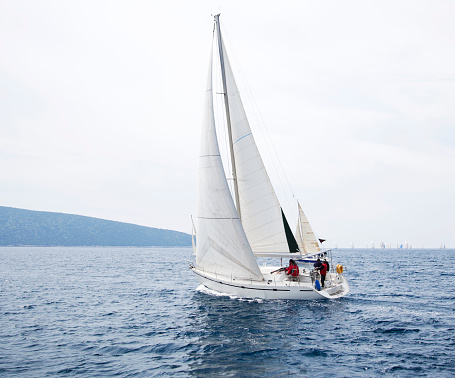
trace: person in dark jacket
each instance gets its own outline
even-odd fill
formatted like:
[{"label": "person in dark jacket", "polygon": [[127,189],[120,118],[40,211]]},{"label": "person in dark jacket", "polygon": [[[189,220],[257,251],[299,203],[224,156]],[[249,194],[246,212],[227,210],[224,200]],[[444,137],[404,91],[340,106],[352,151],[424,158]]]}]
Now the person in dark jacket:
[{"label": "person in dark jacket", "polygon": [[313,265],[316,270],[323,264],[321,262],[319,257],[316,262],[313,264],[315,265]]},{"label": "person in dark jacket", "polygon": [[324,258],[324,263],[326,263],[327,267],[327,272],[331,271],[330,270],[330,265],[327,260],[328,259]]}]

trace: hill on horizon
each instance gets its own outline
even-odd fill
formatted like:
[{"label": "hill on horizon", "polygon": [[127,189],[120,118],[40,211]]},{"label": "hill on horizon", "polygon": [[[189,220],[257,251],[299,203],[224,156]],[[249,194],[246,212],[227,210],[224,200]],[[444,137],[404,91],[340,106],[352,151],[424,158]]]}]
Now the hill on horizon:
[{"label": "hill on horizon", "polygon": [[191,235],[177,231],[141,226],[133,224],[90,217],[78,215],[50,212],[29,210],[0,206],[0,246],[191,246]]}]

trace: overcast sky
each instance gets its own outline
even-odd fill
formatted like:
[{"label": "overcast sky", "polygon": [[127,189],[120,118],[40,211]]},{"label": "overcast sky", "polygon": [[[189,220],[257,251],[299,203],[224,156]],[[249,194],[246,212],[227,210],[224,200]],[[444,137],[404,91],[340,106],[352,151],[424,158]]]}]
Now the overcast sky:
[{"label": "overcast sky", "polygon": [[[412,247],[455,247],[455,1],[142,1],[40,1],[0,0],[0,206],[77,214],[191,233],[191,215],[195,212],[200,123],[213,24],[211,14],[220,12],[225,34],[240,65],[235,67],[245,76],[261,116],[249,116],[253,134],[266,126],[293,192],[300,201],[317,235],[328,240],[328,245],[364,247],[368,243],[412,243]],[[293,229],[296,213],[287,214]],[[240,91],[248,89],[239,79]]]}]

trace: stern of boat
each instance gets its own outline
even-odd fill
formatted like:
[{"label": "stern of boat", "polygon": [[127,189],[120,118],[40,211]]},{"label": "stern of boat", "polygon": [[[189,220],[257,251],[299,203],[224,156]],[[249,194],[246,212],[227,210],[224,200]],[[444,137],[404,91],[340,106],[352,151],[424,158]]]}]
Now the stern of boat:
[{"label": "stern of boat", "polygon": [[349,293],[350,289],[349,285],[346,279],[342,273],[329,273],[326,278],[325,287],[318,292],[325,298],[334,299],[343,297]]}]

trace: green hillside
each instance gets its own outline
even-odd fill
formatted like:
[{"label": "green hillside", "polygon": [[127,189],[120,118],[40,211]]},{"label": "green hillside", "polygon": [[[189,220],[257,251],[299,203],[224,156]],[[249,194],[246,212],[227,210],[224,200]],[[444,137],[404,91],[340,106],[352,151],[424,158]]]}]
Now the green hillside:
[{"label": "green hillside", "polygon": [[77,215],[49,212],[27,210],[0,206],[0,246],[19,246],[23,245],[44,246],[191,246],[191,235],[181,232],[147,227],[131,224]]}]

